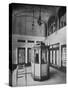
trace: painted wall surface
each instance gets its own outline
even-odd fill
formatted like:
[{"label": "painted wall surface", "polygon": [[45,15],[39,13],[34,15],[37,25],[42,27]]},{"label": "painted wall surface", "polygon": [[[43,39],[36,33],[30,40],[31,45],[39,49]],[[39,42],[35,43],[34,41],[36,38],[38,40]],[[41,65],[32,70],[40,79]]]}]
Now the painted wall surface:
[{"label": "painted wall surface", "polygon": [[45,24],[41,23],[43,24],[40,26],[38,25],[37,20],[38,19],[34,19],[34,30],[33,28],[32,30],[33,26],[32,25],[33,21],[33,17],[15,17],[12,24],[13,29],[12,27],[12,32],[13,34],[24,35],[37,36],[45,36]]},{"label": "painted wall surface", "polygon": [[51,44],[60,43],[61,45],[66,44],[66,27],[61,28],[60,30],[58,30],[46,38],[45,39],[45,43]]},{"label": "painted wall surface", "polygon": [[61,45],[67,44],[66,43],[66,27],[64,27],[59,30],[55,32],[46,38],[45,39],[45,44],[50,44],[48,45],[59,43],[59,53],[58,57],[59,61],[58,62],[58,66],[61,66]]}]

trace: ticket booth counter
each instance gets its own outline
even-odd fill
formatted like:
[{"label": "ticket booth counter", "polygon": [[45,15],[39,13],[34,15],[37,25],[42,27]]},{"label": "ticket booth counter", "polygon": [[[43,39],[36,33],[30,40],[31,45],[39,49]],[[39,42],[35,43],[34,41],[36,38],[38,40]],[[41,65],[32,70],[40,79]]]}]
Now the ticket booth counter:
[{"label": "ticket booth counter", "polygon": [[31,60],[32,74],[32,78],[35,80],[45,80],[49,78],[49,46],[45,46],[45,44],[41,42],[41,43],[34,45],[34,47],[32,49],[32,56]]}]

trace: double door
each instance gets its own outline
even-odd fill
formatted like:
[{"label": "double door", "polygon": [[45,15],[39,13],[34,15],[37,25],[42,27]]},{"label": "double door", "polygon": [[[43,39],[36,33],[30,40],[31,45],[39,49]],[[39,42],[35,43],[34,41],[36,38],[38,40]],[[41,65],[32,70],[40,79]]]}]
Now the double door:
[{"label": "double door", "polygon": [[[27,66],[27,64],[31,63],[31,48],[28,48],[28,49],[25,48],[18,48],[18,68],[17,68],[17,86],[24,86],[27,85],[27,81],[29,79],[27,74],[30,72],[30,67]],[[27,63],[26,63],[26,54],[27,54]],[[27,52],[26,51],[27,50]],[[26,50],[25,49],[26,49]],[[28,53],[27,53],[28,52]]]},{"label": "double door", "polygon": [[25,63],[25,48],[18,48],[18,65],[20,69],[23,68],[23,67]]},{"label": "double door", "polygon": [[59,49],[51,49],[50,52],[50,63],[55,65],[59,65]]}]

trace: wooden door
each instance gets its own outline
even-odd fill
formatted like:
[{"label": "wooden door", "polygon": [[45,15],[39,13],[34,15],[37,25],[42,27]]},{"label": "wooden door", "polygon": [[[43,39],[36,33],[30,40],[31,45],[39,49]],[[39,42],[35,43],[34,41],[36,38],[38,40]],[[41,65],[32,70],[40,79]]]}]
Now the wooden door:
[{"label": "wooden door", "polygon": [[21,65],[25,63],[25,48],[18,48],[18,64]]}]

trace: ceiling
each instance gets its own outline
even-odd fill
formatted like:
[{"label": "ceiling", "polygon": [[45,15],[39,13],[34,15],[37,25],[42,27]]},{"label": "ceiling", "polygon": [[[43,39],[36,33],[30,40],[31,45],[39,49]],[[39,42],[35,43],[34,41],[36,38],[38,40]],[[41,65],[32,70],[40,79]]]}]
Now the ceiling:
[{"label": "ceiling", "polygon": [[15,16],[18,17],[22,17],[27,16],[29,19],[29,17],[33,17],[33,9],[34,11],[34,17],[36,20],[39,16],[40,10],[41,7],[41,17],[42,21],[47,22],[48,22],[49,18],[53,15],[57,15],[58,9],[61,7],[59,6],[54,6],[42,5],[44,6],[40,5],[35,5],[21,4],[15,4],[14,6],[13,4],[12,12],[12,16],[15,17]]}]

